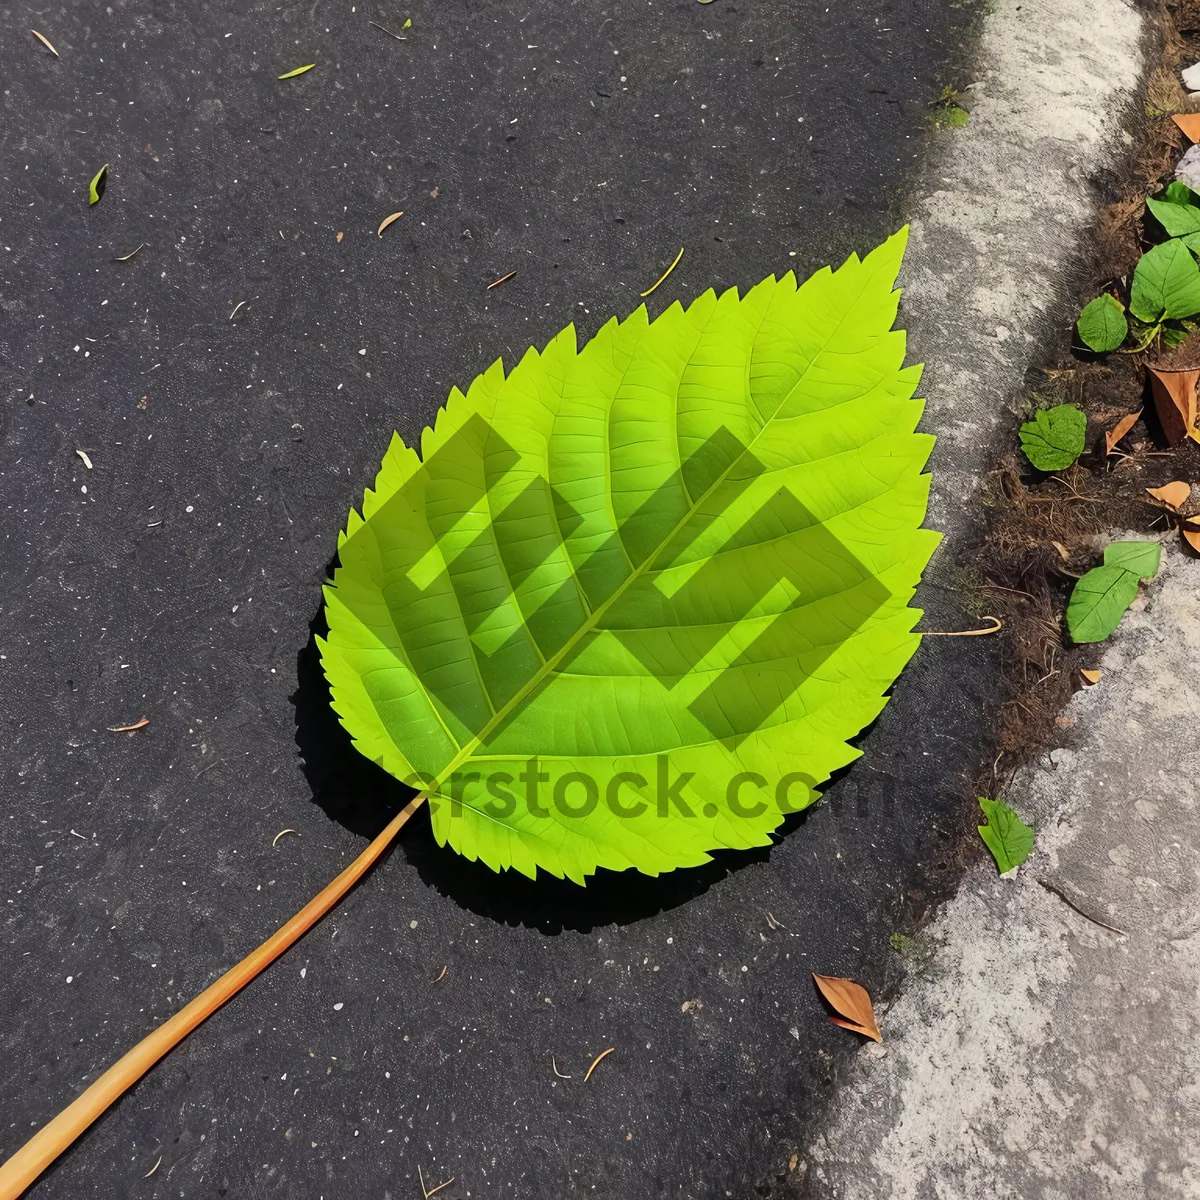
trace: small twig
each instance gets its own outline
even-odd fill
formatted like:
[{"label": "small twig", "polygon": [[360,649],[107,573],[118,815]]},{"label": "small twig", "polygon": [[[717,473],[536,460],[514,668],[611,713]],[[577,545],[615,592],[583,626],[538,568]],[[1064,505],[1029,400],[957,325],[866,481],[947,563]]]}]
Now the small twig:
[{"label": "small twig", "polygon": [[682,246],[677,255],[670,265],[655,283],[645,291],[639,294],[643,298],[649,296],[666,280],[676,267],[684,255],[684,249]]},{"label": "small twig", "polygon": [[768,925],[772,930],[783,928],[786,928],[770,911],[766,911],[766,917]]},{"label": "small twig", "polygon": [[293,834],[299,837],[299,833],[296,829],[287,828],[280,831],[273,839],[272,846],[274,848],[279,840],[279,839],[288,834]]},{"label": "small twig", "polygon": [[986,615],[982,618],[994,622],[993,627],[962,631],[917,631],[922,637],[935,636],[983,636],[997,633],[1003,626],[1003,622],[995,616]]},{"label": "small twig", "polygon": [[407,38],[396,34],[383,26],[373,21],[368,23],[398,41],[404,41],[408,40]]},{"label": "small twig", "polygon": [[426,1189],[421,1168],[418,1163],[418,1173],[423,1196],[427,1200],[441,1190],[453,1183],[456,1177],[452,1177],[437,1186],[431,1190]]},{"label": "small twig", "polygon": [[163,1156],[161,1154],[153,1167],[142,1177],[145,1179],[153,1175],[157,1170],[161,1164]]},{"label": "small twig", "polygon": [[552,1067],[556,1076],[563,1079],[570,1079],[574,1077],[571,1075],[565,1075],[558,1070],[554,1055],[552,1055]]},{"label": "small twig", "polygon": [[1071,899],[1063,889],[1044,879],[1039,878],[1037,882],[1045,889],[1058,897],[1072,909],[1089,921],[1107,930],[1122,936],[1128,936],[1126,932],[1099,919],[1086,911]]},{"label": "small twig", "polygon": [[235,307],[228,318],[231,323],[238,312],[247,302],[245,301],[240,301]]},{"label": "small twig", "polygon": [[499,286],[515,276],[517,272],[513,270],[490,283],[485,290],[491,290]]},{"label": "small twig", "polygon": [[134,250],[123,256],[115,257],[110,261],[117,262],[123,262],[128,261],[134,257],[145,245],[146,243],[142,242]]},{"label": "small twig", "polygon": [[585,1076],[584,1082],[586,1083],[598,1064],[615,1050],[615,1047],[609,1047],[598,1055],[592,1063]]},{"label": "small twig", "polygon": [[982,589],[995,590],[999,590],[1019,595],[1025,596],[1031,599],[1037,599],[1032,594],[1022,590],[1008,587],[992,583],[985,583],[977,585]]},{"label": "small twig", "polygon": [[111,727],[106,727],[109,732],[132,732],[140,729],[148,725],[149,721],[147,717],[143,716],[136,722],[132,724],[122,725]]},{"label": "small twig", "polygon": [[438,977],[433,981],[438,984],[446,975],[448,970],[448,964],[442,968],[441,972]]}]

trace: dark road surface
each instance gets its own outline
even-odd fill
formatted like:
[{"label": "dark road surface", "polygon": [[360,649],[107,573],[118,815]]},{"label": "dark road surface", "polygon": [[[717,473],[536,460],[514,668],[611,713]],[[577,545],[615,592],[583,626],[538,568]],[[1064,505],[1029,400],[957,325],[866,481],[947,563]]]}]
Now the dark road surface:
[{"label": "dark road surface", "polygon": [[[575,321],[584,335],[631,308],[683,245],[687,253],[650,307],[794,268],[801,273],[873,246],[905,220],[905,195],[926,146],[930,102],[944,84],[964,84],[973,8],[940,0],[539,2],[209,4],[0,5],[0,681],[0,1158],[7,1156],[114,1058],[271,932],[355,855],[396,804],[399,789],[352,751],[329,715],[310,636],[338,529],[373,475],[393,428],[415,438],[450,389]],[[802,1194],[789,1160],[856,1039],[828,1022],[808,972],[851,975],[885,995],[897,963],[888,941],[951,870],[987,674],[964,680],[946,640],[922,648],[856,766],[771,850],[656,880],[606,876],[587,889],[499,878],[436,847],[422,814],[387,861],[317,930],[161,1064],[44,1177],[30,1195],[53,1197],[410,1198],[454,1175],[441,1197],[719,1197]],[[107,193],[89,210],[87,181],[108,162]],[[149,726],[130,736],[105,729],[146,715]],[[57,46],[56,60],[27,33],[33,26]],[[585,1086],[588,1063],[615,1046]]]}]

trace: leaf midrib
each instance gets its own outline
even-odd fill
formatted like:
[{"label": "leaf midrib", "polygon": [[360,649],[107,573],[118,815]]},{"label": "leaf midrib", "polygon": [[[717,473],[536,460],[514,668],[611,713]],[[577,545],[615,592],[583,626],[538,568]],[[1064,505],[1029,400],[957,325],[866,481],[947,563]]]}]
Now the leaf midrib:
[{"label": "leaf midrib", "polygon": [[[426,797],[433,791],[439,791],[445,780],[470,758],[484,741],[505,718],[554,674],[558,664],[576,647],[583,637],[593,632],[601,618],[635,581],[643,577],[655,556],[648,553],[641,565],[625,579],[612,596],[590,614],[590,618],[574,633],[553,657],[546,661],[540,670],[528,680],[471,741],[466,744],[436,776],[434,782],[425,788]],[[814,364],[825,352],[867,290],[869,281],[864,281],[857,295],[846,306],[836,326],[808,361],[799,377],[741,452],[695,501],[657,546],[667,545],[694,515],[702,502],[718,487],[726,481],[731,471],[739,464],[806,379]]]}]

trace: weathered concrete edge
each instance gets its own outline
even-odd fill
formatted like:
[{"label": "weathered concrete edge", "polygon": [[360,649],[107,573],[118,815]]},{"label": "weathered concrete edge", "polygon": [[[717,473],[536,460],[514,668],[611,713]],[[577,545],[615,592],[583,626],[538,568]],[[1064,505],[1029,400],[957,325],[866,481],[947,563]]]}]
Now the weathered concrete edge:
[{"label": "weathered concrete edge", "polygon": [[1020,773],[1005,796],[1038,831],[1034,854],[1017,872],[1001,879],[989,864],[972,871],[917,944],[922,965],[884,1019],[885,1044],[864,1048],[837,1093],[834,1116],[806,1152],[809,1195],[914,1200],[989,1195],[1001,1200],[1200,1197],[1200,1151],[1193,1132],[1200,1123],[1200,1049],[1194,1036],[1200,981],[1200,679],[1200,565],[1169,540],[1161,570],[1110,643],[1095,650],[1101,685],[1075,694],[1064,743]]},{"label": "weathered concrete edge", "polygon": [[[902,281],[905,291],[902,312],[914,358],[927,364],[922,392],[928,402],[922,427],[937,434],[929,523],[947,535],[928,575],[933,581],[955,565],[957,549],[979,528],[974,497],[1012,418],[1012,405],[1047,346],[1074,318],[1081,252],[1099,202],[1097,176],[1129,153],[1135,97],[1144,72],[1147,28],[1140,10],[1125,0],[1046,0],[1035,7],[1017,0],[998,0],[982,21],[974,81],[966,94],[971,117],[968,127],[939,133],[911,219],[912,235]],[[962,1025],[944,1028],[938,1051],[923,1049],[922,1029],[938,984],[925,975],[909,980],[887,1021],[907,1032],[911,1045],[862,1050],[840,1082],[803,1156],[804,1192],[816,1196],[910,1196],[970,1194],[971,1174],[948,1168],[947,1189],[938,1190],[934,1148],[944,1149],[928,1122],[914,1119],[929,1099],[924,1081],[941,1070],[950,1084],[942,1099],[955,1112],[954,1060]],[[980,888],[996,890],[995,872],[983,865],[969,873],[960,893],[936,919],[929,940],[961,963],[974,930],[989,936],[978,918]],[[976,1069],[1002,1071],[1004,1066],[969,1057]],[[1033,790],[1036,770],[1017,789]],[[1035,892],[1061,906],[1030,879]],[[963,1124],[954,1121],[951,1143]]]},{"label": "weathered concrete edge", "polygon": [[928,402],[922,427],[937,434],[929,524],[947,534],[947,542],[978,518],[968,502],[993,459],[997,431],[1010,416],[1010,404],[1051,338],[1074,319],[1081,246],[1097,209],[1096,175],[1126,154],[1133,141],[1127,128],[1144,66],[1144,20],[1136,6],[1124,0],[1043,0],[1035,5],[1015,0],[996,0],[981,26],[974,81],[964,92],[971,119],[965,128],[942,131],[921,185],[904,272],[902,318],[909,331],[911,358],[927,363],[922,392]]}]

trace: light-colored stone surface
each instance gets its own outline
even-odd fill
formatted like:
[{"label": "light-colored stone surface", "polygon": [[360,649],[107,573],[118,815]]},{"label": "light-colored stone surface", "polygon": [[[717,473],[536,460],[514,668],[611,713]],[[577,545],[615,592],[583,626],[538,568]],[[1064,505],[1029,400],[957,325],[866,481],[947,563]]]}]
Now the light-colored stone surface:
[{"label": "light-colored stone surface", "polygon": [[[835,1118],[807,1155],[816,1195],[852,1198],[1070,1200],[1200,1197],[1200,566],[1170,546],[1161,571],[1096,660],[1105,672],[1099,685],[1076,694],[1066,714],[1073,722],[1056,748],[1018,776],[1004,797],[1036,827],[1035,855],[1014,876],[1002,878],[981,861],[920,940],[927,956],[882,1022],[885,1045],[865,1048],[842,1085]],[[1087,913],[1125,932],[1117,935],[1086,919],[1039,883],[1059,886]]]},{"label": "light-colored stone surface", "polygon": [[1135,6],[1123,0],[995,0],[983,24],[973,83],[963,91],[971,116],[966,128],[941,131],[914,216],[903,281],[902,322],[909,331],[911,357],[927,364],[921,392],[928,400],[923,427],[937,434],[929,524],[951,536],[970,517],[972,506],[964,503],[993,464],[996,431],[1009,417],[1005,405],[1025,387],[1027,371],[1041,359],[1048,339],[1072,324],[1076,306],[1070,279],[1078,272],[1081,243],[1095,220],[1094,177],[1132,145],[1126,126],[1143,68],[1143,19]]}]

